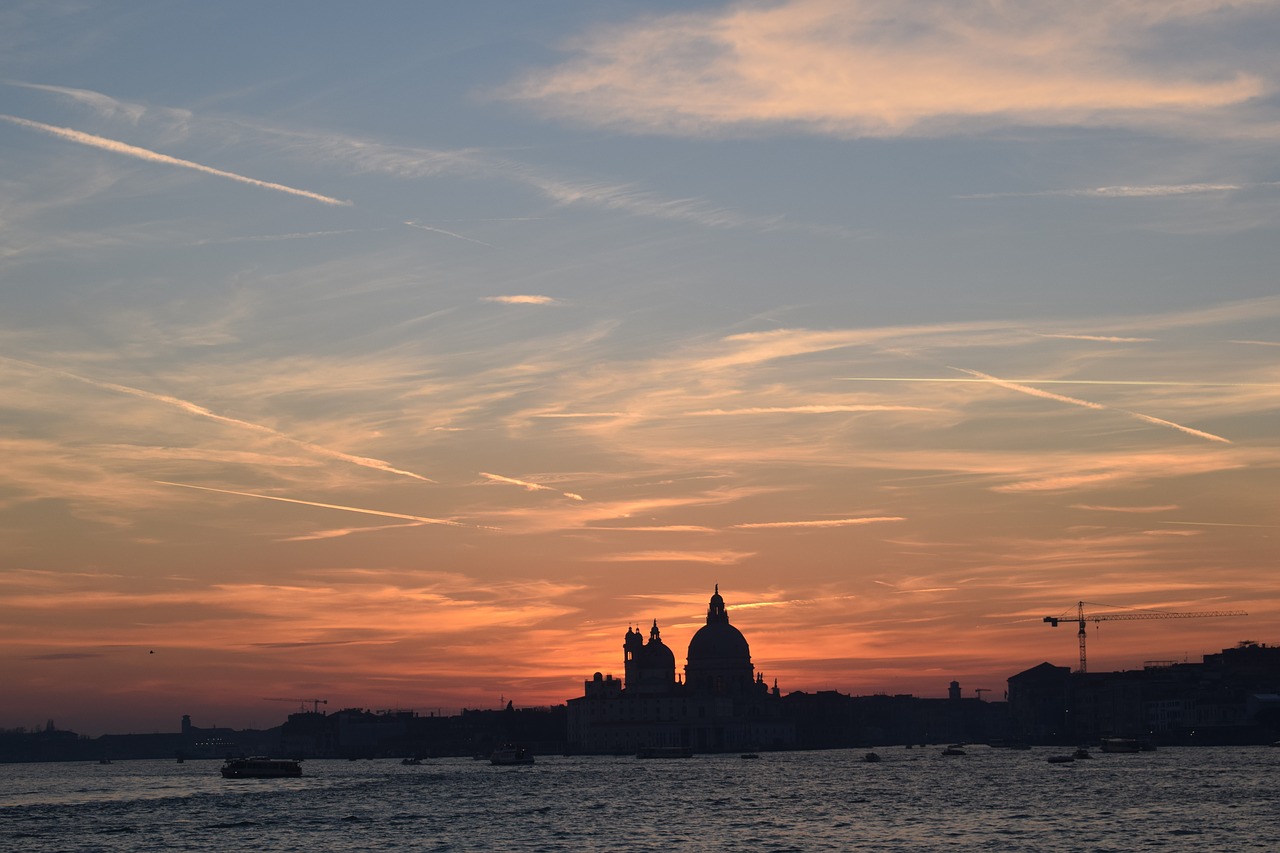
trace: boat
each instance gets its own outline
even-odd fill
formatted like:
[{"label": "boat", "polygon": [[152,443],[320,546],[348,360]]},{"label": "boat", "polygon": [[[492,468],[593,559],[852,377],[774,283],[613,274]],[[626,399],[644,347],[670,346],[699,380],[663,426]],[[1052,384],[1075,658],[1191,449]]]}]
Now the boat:
[{"label": "boat", "polygon": [[1057,755],[1052,755],[1047,758],[1047,762],[1052,764],[1071,763],[1077,759],[1072,755],[1061,754]]},{"label": "boat", "polygon": [[406,757],[401,760],[401,765],[406,766],[417,766],[422,764],[421,759],[417,757]]},{"label": "boat", "polygon": [[951,745],[942,750],[941,754],[945,756],[961,756],[966,755],[966,751],[958,744],[956,745]]},{"label": "boat", "polygon": [[881,757],[877,753],[873,752],[866,752],[863,758],[864,762],[873,763],[881,761]]},{"label": "boat", "polygon": [[512,745],[505,745],[494,750],[490,757],[491,764],[503,766],[530,765],[536,763],[533,754],[523,747]]},{"label": "boat", "polygon": [[253,757],[249,758],[227,759],[220,771],[223,778],[296,778],[302,776],[300,762],[296,759],[275,759],[264,757]]},{"label": "boat", "polygon": [[759,755],[756,753],[744,753],[740,755],[740,759],[758,759]]},{"label": "boat", "polygon": [[1076,749],[1073,755],[1074,759],[1091,759],[1092,757],[1088,749],[1084,747],[1081,747]]},{"label": "boat", "polygon": [[687,747],[673,746],[642,746],[637,752],[637,758],[643,759],[666,758],[688,758],[692,757],[693,753],[692,749]]},{"label": "boat", "polygon": [[1103,753],[1136,753],[1141,750],[1141,746],[1138,740],[1133,738],[1104,738],[1101,742],[1101,749]]}]

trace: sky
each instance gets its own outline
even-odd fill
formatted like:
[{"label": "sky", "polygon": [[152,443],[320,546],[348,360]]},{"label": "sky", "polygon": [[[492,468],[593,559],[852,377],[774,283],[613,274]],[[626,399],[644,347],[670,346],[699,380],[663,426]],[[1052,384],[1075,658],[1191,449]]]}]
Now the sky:
[{"label": "sky", "polygon": [[680,667],[716,583],[767,681],[783,690],[945,695],[950,680],[999,699],[1009,676],[1045,661],[1077,667],[1075,624],[1044,624],[1085,600],[1088,613],[1246,611],[1248,616],[1092,623],[1089,671],[1193,660],[1245,640],[1280,644],[1280,288],[1276,251],[1280,234],[1280,2],[1165,0],[1080,4],[943,0],[319,2],[11,0],[0,13],[0,728],[56,724],[82,733],[176,730],[182,713],[199,726],[270,727],[304,704],[428,711],[562,704],[596,671],[620,674],[624,632],[657,621]]}]

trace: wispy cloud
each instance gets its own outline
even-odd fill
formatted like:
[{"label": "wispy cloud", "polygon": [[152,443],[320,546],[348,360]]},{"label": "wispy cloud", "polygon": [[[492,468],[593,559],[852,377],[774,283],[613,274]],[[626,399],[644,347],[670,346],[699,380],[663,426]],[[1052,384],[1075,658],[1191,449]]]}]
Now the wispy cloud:
[{"label": "wispy cloud", "polygon": [[480,476],[493,482],[517,486],[529,491],[549,491],[577,501],[582,501],[585,499],[576,493],[561,491],[552,487],[537,483],[485,472],[480,472]]},{"label": "wispy cloud", "polygon": [[836,519],[742,523],[731,525],[731,529],[768,529],[791,528],[830,528],[905,521],[905,517],[893,516],[880,516],[876,517],[860,517]]},{"label": "wispy cloud", "polygon": [[157,484],[223,494],[302,505],[362,514],[403,519],[426,524],[466,527],[471,526],[452,520],[435,518],[343,505],[332,504],[278,496],[208,487],[189,484],[156,480]]},{"label": "wispy cloud", "polygon": [[574,56],[552,69],[527,74],[500,94],[553,115],[592,124],[643,132],[697,135],[750,132],[763,126],[785,125],[838,136],[932,135],[995,125],[1161,125],[1177,117],[1197,117],[1267,94],[1268,82],[1230,45],[1202,44],[1195,66],[1162,67],[1150,59],[1165,27],[1194,26],[1203,18],[1224,12],[1218,3],[1201,0],[1165,5],[1143,3],[1077,7],[1044,1],[1007,8],[974,1],[901,4],[888,0],[785,0],[767,5],[731,4],[712,11],[653,16],[591,31],[567,46]]},{"label": "wispy cloud", "polygon": [[439,227],[431,226],[415,221],[405,221],[404,225],[416,229],[438,234],[484,246],[494,248],[492,244],[451,231]]},{"label": "wispy cloud", "polygon": [[770,414],[814,414],[917,411],[934,411],[932,407],[880,404],[850,404],[846,405],[804,405],[773,407],[754,407],[735,409],[715,409],[690,412],[686,416],[695,417],[735,416]]},{"label": "wispy cloud", "polygon": [[429,478],[407,470],[396,468],[384,460],[350,454],[310,442],[298,439],[267,426],[219,414],[193,402],[124,385],[92,379],[67,371],[7,357],[0,356],[1,360],[61,376],[102,389],[144,399],[178,409],[189,414],[258,433],[289,443],[314,454],[338,460],[362,467],[394,474],[425,482],[434,482]]},{"label": "wispy cloud", "polygon": [[506,304],[521,305],[546,305],[553,304],[557,301],[552,297],[541,295],[518,294],[516,295],[504,295],[483,297],[481,301]]},{"label": "wispy cloud", "polygon": [[1004,388],[1032,396],[1056,401],[1100,411],[1115,411],[1148,423],[1168,427],[1193,436],[1216,442],[1231,443],[1229,439],[1214,434],[1199,430],[1156,417],[1062,395],[1025,385],[1000,379],[977,371],[960,368],[952,368]]},{"label": "wispy cloud", "polygon": [[739,563],[753,556],[755,552],[717,551],[643,551],[641,552],[629,552],[592,557],[589,559],[610,562],[683,562],[704,563],[716,565],[731,565]]},{"label": "wispy cloud", "polygon": [[1080,504],[1073,504],[1070,508],[1090,511],[1145,514],[1165,512],[1177,510],[1181,507],[1176,504],[1145,506],[1111,506]]},{"label": "wispy cloud", "polygon": [[1131,343],[1154,342],[1153,338],[1137,337],[1101,336],[1099,335],[1038,333],[1038,337],[1068,339],[1103,342],[1126,343]]},{"label": "wispy cloud", "polygon": [[272,190],[320,202],[328,205],[347,206],[350,202],[281,184],[261,180],[177,158],[141,147],[63,127],[59,127],[8,115],[0,114],[0,120],[82,145],[149,162],[184,168],[249,185]]},{"label": "wispy cloud", "polygon": [[968,194],[953,196],[958,199],[991,199],[1021,197],[1058,197],[1081,198],[1155,198],[1212,193],[1222,193],[1263,186],[1267,184],[1255,184],[1249,185],[1231,184],[1195,183],[1193,184],[1133,186],[1112,186],[1084,189],[1049,190],[1024,192]]}]

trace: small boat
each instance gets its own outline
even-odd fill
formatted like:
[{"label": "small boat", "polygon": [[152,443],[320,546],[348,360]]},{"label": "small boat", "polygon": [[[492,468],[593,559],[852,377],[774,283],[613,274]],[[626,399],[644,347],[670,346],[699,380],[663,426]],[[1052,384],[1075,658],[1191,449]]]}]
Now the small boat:
[{"label": "small boat", "polygon": [[1138,740],[1131,738],[1104,738],[1101,742],[1101,749],[1103,753],[1136,753],[1141,751],[1141,746]]},{"label": "small boat", "polygon": [[638,749],[636,757],[640,759],[671,758],[691,758],[693,754],[693,750],[687,747],[671,746],[645,746]]},{"label": "small boat", "polygon": [[302,775],[300,763],[297,759],[273,759],[265,757],[253,757],[251,758],[229,759],[225,762],[220,771],[223,778],[296,778]]},{"label": "small boat", "polygon": [[406,757],[401,760],[401,765],[406,766],[417,766],[422,764],[421,759],[417,757]]},{"label": "small boat", "polygon": [[945,756],[961,756],[966,755],[966,751],[959,745],[951,745],[942,750],[941,754]]},{"label": "small boat", "polygon": [[494,750],[490,757],[491,764],[500,766],[531,765],[535,763],[534,755],[523,747],[512,745],[505,745]]},{"label": "small boat", "polygon": [[873,752],[867,752],[863,757],[864,762],[873,763],[881,761],[881,758],[877,753]]},{"label": "small boat", "polygon": [[1071,763],[1077,759],[1072,755],[1061,754],[1059,755],[1052,755],[1047,758],[1047,762],[1052,764]]},{"label": "small boat", "polygon": [[1081,747],[1076,749],[1073,755],[1074,758],[1079,760],[1088,759],[1092,759],[1092,755],[1086,747]]}]

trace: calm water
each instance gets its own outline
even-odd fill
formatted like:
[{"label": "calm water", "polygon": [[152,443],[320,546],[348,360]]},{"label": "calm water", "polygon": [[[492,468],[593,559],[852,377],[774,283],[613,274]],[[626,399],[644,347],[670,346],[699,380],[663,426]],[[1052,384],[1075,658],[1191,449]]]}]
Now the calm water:
[{"label": "calm water", "polygon": [[944,757],[937,748],[880,748],[881,763],[865,763],[860,750],[765,754],[753,761],[734,756],[703,756],[682,760],[542,757],[533,767],[501,768],[466,759],[435,759],[410,768],[393,761],[308,761],[296,780],[222,780],[216,762],[120,762],[113,764],[0,765],[0,851],[297,851],[301,853],[389,850],[638,851],[985,850],[1081,853],[1088,851],[1274,851],[1280,848],[1280,748],[1174,748],[1051,766],[1044,759],[1059,750],[1007,751],[972,746],[966,756]]}]

